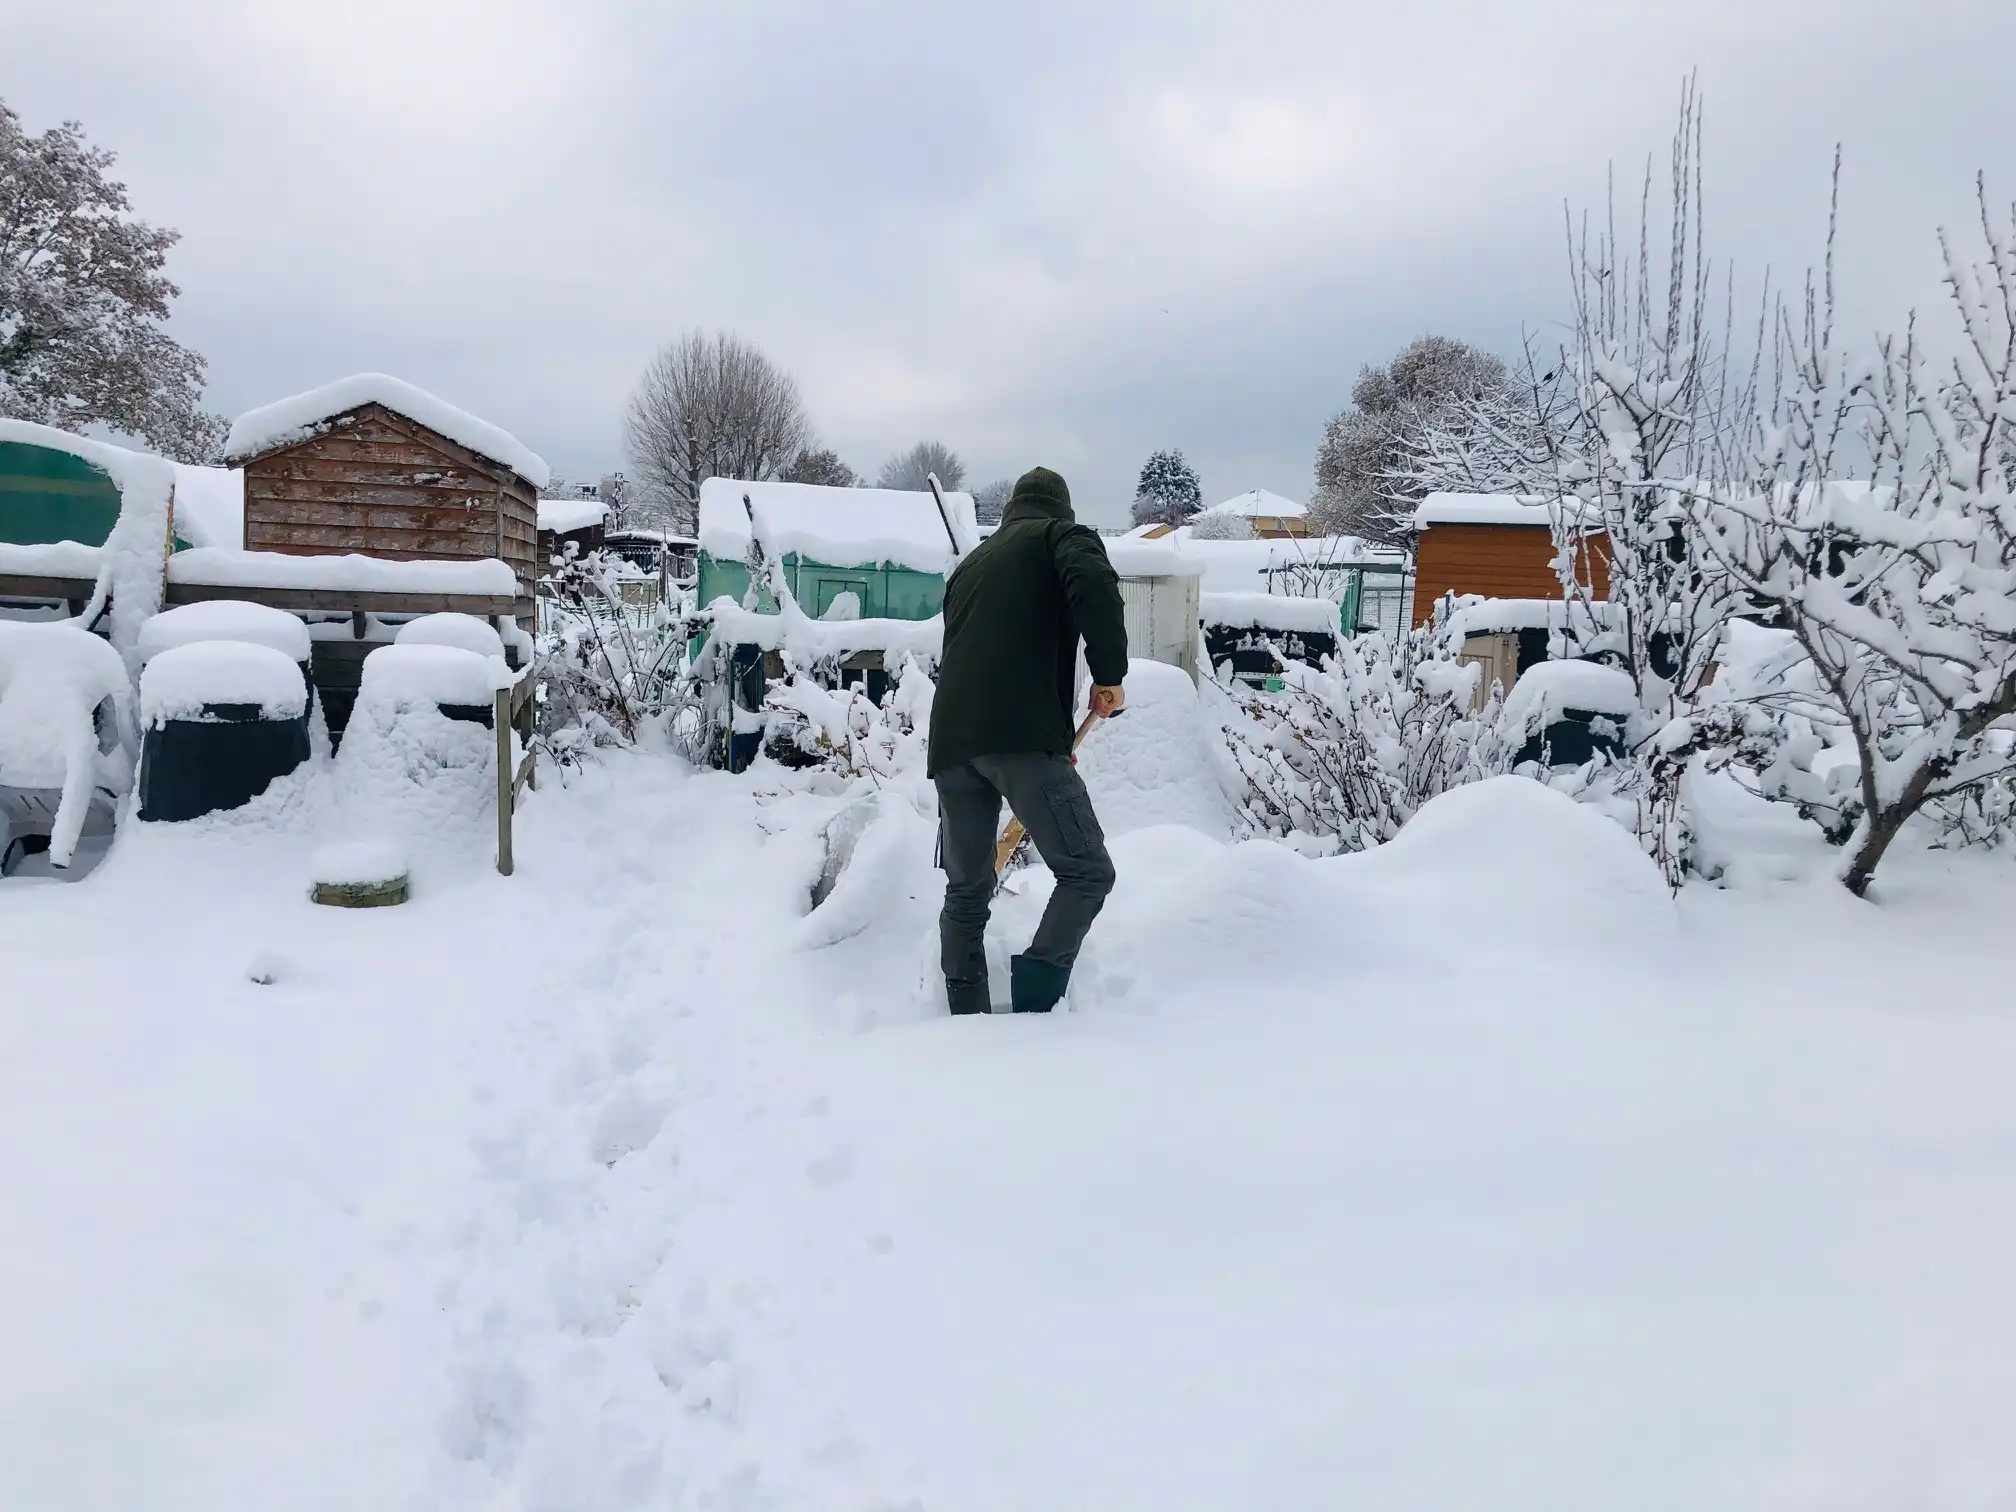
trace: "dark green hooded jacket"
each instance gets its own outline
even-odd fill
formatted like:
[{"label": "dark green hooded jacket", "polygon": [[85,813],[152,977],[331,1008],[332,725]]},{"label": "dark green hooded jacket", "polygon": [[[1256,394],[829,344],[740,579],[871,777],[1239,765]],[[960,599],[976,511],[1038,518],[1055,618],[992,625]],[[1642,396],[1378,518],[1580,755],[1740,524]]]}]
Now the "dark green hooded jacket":
[{"label": "dark green hooded jacket", "polygon": [[1076,651],[1082,636],[1088,668],[1096,684],[1120,684],[1127,671],[1127,647],[1118,577],[1096,532],[1075,522],[1064,479],[1040,467],[1019,479],[998,528],[956,567],[945,588],[943,652],[929,730],[928,771],[933,775],[979,756],[1030,752],[1068,754],[1072,737]]}]

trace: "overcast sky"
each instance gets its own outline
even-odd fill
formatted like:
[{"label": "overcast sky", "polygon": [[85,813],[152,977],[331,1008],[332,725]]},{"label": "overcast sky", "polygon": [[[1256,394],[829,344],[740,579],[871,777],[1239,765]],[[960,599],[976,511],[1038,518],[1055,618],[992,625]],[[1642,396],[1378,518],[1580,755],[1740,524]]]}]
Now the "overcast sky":
[{"label": "overcast sky", "polygon": [[2007,0],[1396,0],[1012,3],[601,3],[591,0],[0,0],[0,91],[32,131],[71,117],[111,148],[144,216],[179,229],[177,334],[210,359],[210,405],[227,414],[359,369],[388,370],[505,426],[577,478],[622,465],[623,402],[653,348],[690,326],[735,330],[796,375],[819,434],[859,470],[926,435],[954,446],[978,480],[1045,463],[1066,473],[1085,517],[1118,519],[1147,452],[1176,445],[1197,465],[1209,501],[1255,486],[1306,498],[1320,431],[1361,368],[1426,330],[1508,351],[1563,313],[1562,204],[1600,204],[1608,162],[1634,178],[1669,138],[1682,73],[1698,67],[1707,114],[1709,245],[1744,271],[1801,269],[1821,248],[1832,144],[1846,148],[1843,279],[1855,329],[1937,301],[1936,226],[1967,221],[1977,168],[2006,201],[2016,190],[2008,69],[2016,54],[2016,7]]}]

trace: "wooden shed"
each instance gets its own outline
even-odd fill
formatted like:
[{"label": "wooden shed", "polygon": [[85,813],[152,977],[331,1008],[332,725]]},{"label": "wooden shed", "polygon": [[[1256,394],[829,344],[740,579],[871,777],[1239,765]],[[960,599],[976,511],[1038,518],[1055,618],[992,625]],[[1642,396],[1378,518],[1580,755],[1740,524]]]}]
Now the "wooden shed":
[{"label": "wooden shed", "polygon": [[538,501],[538,565],[542,573],[547,570],[553,558],[572,545],[583,555],[603,549],[609,506],[591,494],[573,497],[543,498]]},{"label": "wooden shed", "polygon": [[[1416,626],[1428,622],[1441,598],[1451,593],[1497,599],[1560,599],[1562,589],[1554,567],[1556,551],[1546,502],[1487,495],[1431,494],[1416,511],[1415,583],[1411,619]],[[1599,600],[1609,597],[1609,555],[1604,537],[1591,538],[1577,575]]]},{"label": "wooden shed", "polygon": [[247,551],[319,556],[353,554],[395,560],[503,560],[528,596],[538,576],[538,494],[550,479],[545,462],[508,433],[394,377],[363,373],[239,416],[227,442],[227,459],[244,470],[244,546]]}]

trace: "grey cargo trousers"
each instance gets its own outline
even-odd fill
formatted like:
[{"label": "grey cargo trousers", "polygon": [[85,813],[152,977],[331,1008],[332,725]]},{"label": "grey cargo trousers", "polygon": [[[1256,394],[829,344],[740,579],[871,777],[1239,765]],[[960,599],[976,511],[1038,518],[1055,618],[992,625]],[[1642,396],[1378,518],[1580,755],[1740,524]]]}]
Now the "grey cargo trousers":
[{"label": "grey cargo trousers", "polygon": [[1003,798],[1025,826],[1039,854],[1057,881],[1026,955],[1068,970],[1113,886],[1116,873],[1084,783],[1068,757],[1037,753],[981,756],[940,773],[935,777],[940,813],[940,861],[948,880],[940,923],[942,968],[949,983],[986,982],[984,934],[996,885],[994,858]]}]

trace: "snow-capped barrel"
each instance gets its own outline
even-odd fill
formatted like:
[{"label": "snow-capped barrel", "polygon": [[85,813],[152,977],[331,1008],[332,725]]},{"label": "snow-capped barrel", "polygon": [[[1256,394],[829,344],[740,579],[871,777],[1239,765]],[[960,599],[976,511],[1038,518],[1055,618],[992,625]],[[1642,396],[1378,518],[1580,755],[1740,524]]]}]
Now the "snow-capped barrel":
[{"label": "snow-capped barrel", "polygon": [[1623,749],[1627,723],[1639,705],[1631,677],[1623,669],[1590,659],[1545,662],[1526,671],[1507,695],[1503,717],[1507,725],[1523,728],[1527,737],[1515,760],[1521,763],[1531,761],[1552,767],[1579,767],[1596,755],[1619,756]]},{"label": "snow-capped barrel", "polygon": [[297,615],[262,604],[223,599],[202,601],[171,608],[151,617],[141,626],[137,651],[143,667],[161,653],[183,646],[205,642],[234,642],[266,646],[285,655],[299,666],[312,708],[313,698],[311,634],[305,622]]},{"label": "snow-capped barrel", "polygon": [[296,659],[274,646],[239,640],[196,640],[159,650],[145,665],[141,679],[141,721],[144,729],[140,788],[142,821],[178,821],[244,806],[309,758],[306,682]]},{"label": "snow-capped barrel", "polygon": [[512,684],[513,675],[503,658],[454,645],[397,642],[374,650],[363,662],[361,683],[346,738],[336,755],[337,788],[348,811],[384,832],[409,838],[434,836],[472,838],[487,835],[496,804],[497,740],[493,733],[496,692]]}]

